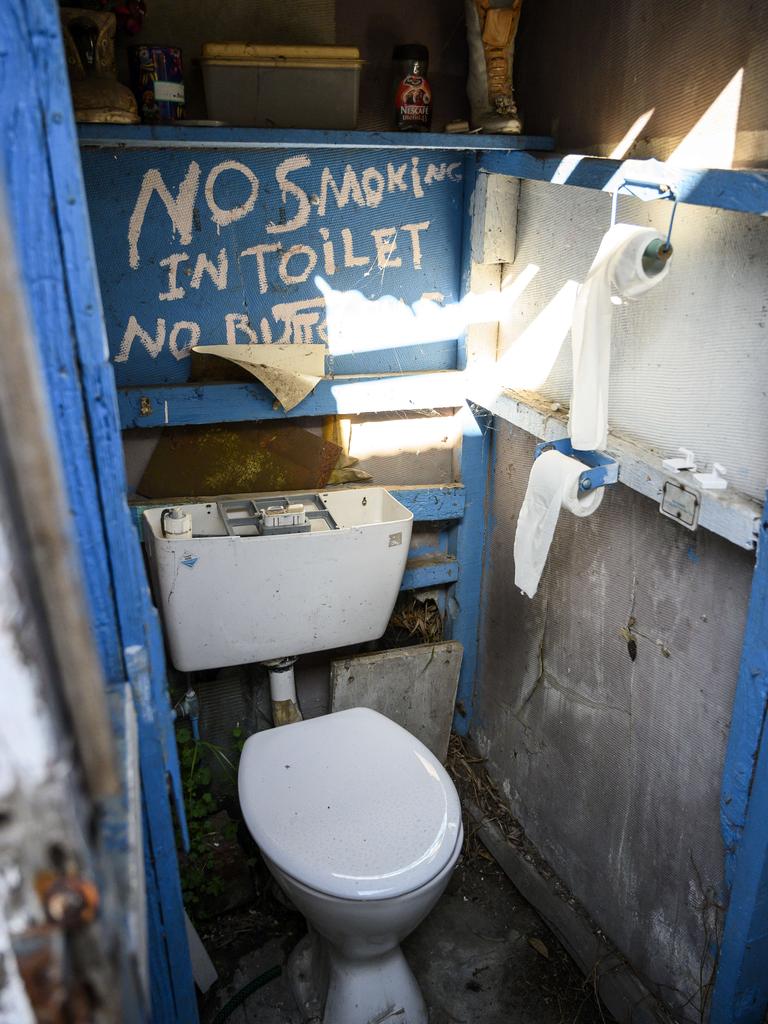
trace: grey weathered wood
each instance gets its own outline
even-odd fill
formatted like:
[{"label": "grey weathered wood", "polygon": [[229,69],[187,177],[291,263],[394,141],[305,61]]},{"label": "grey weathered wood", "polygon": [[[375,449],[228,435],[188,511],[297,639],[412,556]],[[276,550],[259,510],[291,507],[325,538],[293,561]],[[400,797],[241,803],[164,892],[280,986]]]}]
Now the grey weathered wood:
[{"label": "grey weathered wood", "polygon": [[403,648],[371,654],[354,656],[331,663],[331,711],[339,711],[354,707],[368,707],[378,711],[406,729],[419,739],[443,762],[446,758],[463,651],[460,642],[451,641]]},{"label": "grey weathered wood", "polygon": [[590,918],[576,902],[563,899],[556,889],[554,879],[544,878],[524,849],[509,842],[492,822],[487,821],[478,807],[464,799],[464,809],[477,827],[475,833],[524,898],[529,901],[545,921],[588,979],[592,980],[595,990],[613,1018],[620,1024],[671,1024],[671,1018],[627,963],[605,939]]},{"label": "grey weathered wood", "polygon": [[71,520],[48,406],[44,392],[37,348],[23,300],[4,197],[0,201],[0,335],[6,340],[0,386],[0,425],[6,438],[13,438],[5,452],[17,491],[17,498],[28,536],[16,538],[20,547],[25,547],[35,571],[55,657],[61,689],[71,713],[72,730],[91,796],[97,800],[115,793],[118,788],[116,761],[102,676],[71,533]]},{"label": "grey weathered wood", "polygon": [[494,174],[479,174],[475,193],[472,228],[472,261],[479,264],[509,264],[514,263],[518,204],[520,191],[520,179]]}]

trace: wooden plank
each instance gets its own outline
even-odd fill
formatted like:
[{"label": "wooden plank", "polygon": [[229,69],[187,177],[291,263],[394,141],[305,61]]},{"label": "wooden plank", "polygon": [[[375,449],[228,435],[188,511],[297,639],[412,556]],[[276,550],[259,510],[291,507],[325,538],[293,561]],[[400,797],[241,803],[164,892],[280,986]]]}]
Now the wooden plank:
[{"label": "wooden plank", "polygon": [[456,582],[460,578],[459,563],[454,556],[440,553],[435,553],[428,556],[424,556],[408,560],[401,584],[401,591],[424,589]]},{"label": "wooden plank", "polygon": [[768,733],[765,728],[765,716],[768,705],[768,498],[767,494],[759,537],[758,549],[725,761],[721,797],[721,823],[726,852],[726,880],[731,892],[720,949],[710,1021],[714,1024],[761,1024],[768,1009],[768,977],[764,968],[768,960],[768,828]]},{"label": "wooden plank", "polygon": [[366,707],[378,711],[406,729],[424,743],[442,763],[446,760],[462,653],[461,643],[449,642],[411,646],[372,654],[352,656],[331,662],[331,712],[357,707]]},{"label": "wooden plank", "polygon": [[415,522],[436,522],[461,519],[464,513],[465,501],[465,490],[462,484],[453,484],[449,485],[400,487],[394,486],[386,488],[413,513]]},{"label": "wooden plank", "polygon": [[[45,129],[54,117],[63,118],[62,107],[68,100],[68,83],[62,87],[59,107],[45,109],[38,93],[41,73],[34,60],[26,4],[19,0],[0,4],[0,36],[7,48],[5,74],[16,84],[0,107],[0,169],[5,182],[11,226],[29,314],[46,383],[68,499],[71,525],[77,541],[79,559],[92,619],[92,627],[106,677],[115,683],[124,677],[111,587],[103,523],[90,512],[98,503],[97,486],[89,452],[89,443],[77,362],[71,341],[66,282],[60,256],[60,240],[53,211],[55,199],[48,163]],[[41,38],[53,47],[52,34],[58,31],[58,10],[52,5],[48,14],[52,26]]]},{"label": "wooden plank", "polygon": [[[550,441],[567,436],[567,412],[560,408],[554,409],[545,399],[533,394],[474,387],[473,394],[479,405],[542,440]],[[700,526],[745,549],[754,550],[760,522],[760,503],[729,489],[725,491],[701,490]],[[657,503],[661,500],[663,485],[672,475],[662,467],[662,458],[645,448],[610,433],[606,452],[620,462],[619,481]],[[693,486],[697,486],[688,474],[682,474]]]},{"label": "wooden plank", "polygon": [[[465,501],[465,493],[462,484],[442,485],[390,486],[386,488],[407,508],[413,513],[415,522],[437,522],[457,520],[463,516]],[[215,496],[181,497],[157,501],[148,501],[137,499],[131,502],[131,512],[134,525],[138,528],[143,510],[153,507],[190,504],[237,496],[233,495],[219,495]],[[366,484],[346,486],[345,489],[370,486]]]},{"label": "wooden plank", "polygon": [[466,735],[470,728],[478,653],[483,569],[485,552],[487,501],[493,437],[490,415],[466,405],[461,413],[462,429],[461,447],[456,453],[455,475],[460,477],[465,488],[465,514],[459,525],[452,533],[449,543],[449,551],[459,564],[461,571],[449,603],[450,613],[447,620],[447,636],[462,643],[464,651],[458,690],[454,727],[460,735]]},{"label": "wooden plank", "polygon": [[[465,488],[465,515],[449,537],[449,552],[461,566],[460,576],[449,597],[446,630],[447,637],[461,641],[464,651],[458,688],[454,727],[460,735],[466,735],[470,727],[477,664],[486,522],[486,508],[491,459],[492,434],[489,415],[465,402],[460,410],[461,438],[454,451],[454,479],[462,482]],[[465,157],[464,172],[465,190],[462,247],[462,297],[471,291],[474,270],[472,220],[474,211],[477,181],[477,163],[476,154]],[[459,341],[459,369],[466,370],[469,360],[469,339],[466,333]]]},{"label": "wooden plank", "polygon": [[344,415],[457,407],[463,403],[464,376],[456,371],[437,371],[432,373],[332,378],[320,381],[313,393],[288,413],[278,406],[272,394],[258,382],[163,386],[138,388],[123,388],[117,391],[120,421],[123,429],[268,419],[286,419],[309,416]]},{"label": "wooden plank", "polygon": [[504,175],[479,174],[474,198],[471,227],[472,235],[472,260],[474,264],[512,264],[515,259],[517,221],[521,180]]},{"label": "wooden plank", "polygon": [[545,151],[553,149],[554,141],[548,136],[456,134],[446,133],[405,133],[393,132],[333,131],[302,129],[272,129],[225,127],[189,127],[181,125],[154,126],[150,125],[132,126],[91,124],[79,126],[81,146],[119,146],[135,148],[254,149],[319,148],[417,150],[490,150],[511,151],[525,149]]},{"label": "wooden plank", "polygon": [[116,873],[118,903],[113,909],[126,940],[126,959],[133,961],[126,972],[128,988],[137,987],[134,1002],[143,1003],[145,1019],[148,1015],[150,989],[149,985],[147,891],[143,849],[143,820],[137,721],[132,691],[128,682],[108,688],[108,697],[122,785],[120,793],[103,804],[102,832],[106,849]]},{"label": "wooden plank", "polygon": [[23,283],[17,267],[4,202],[0,194],[0,334],[15,341],[6,347],[0,384],[0,422],[5,437],[13,439],[3,459],[9,482],[13,482],[18,523],[16,543],[25,551],[45,616],[57,677],[70,714],[77,753],[92,798],[97,801],[116,793],[119,783],[104,687],[103,664],[94,642],[90,608],[82,583],[78,553],[69,517],[69,505],[45,389],[40,371],[37,347],[23,299]]},{"label": "wooden plank", "polygon": [[[768,171],[748,169],[741,170],[719,169],[686,169],[654,160],[615,160],[571,154],[543,155],[527,152],[487,152],[479,155],[479,170],[520,178],[615,192],[624,180],[668,185],[680,201],[689,204],[768,216]],[[644,190],[633,187],[633,192],[643,198],[659,198],[656,190]]]},{"label": "wooden plank", "polygon": [[[195,1022],[197,1014],[182,917],[180,929],[173,916],[182,913],[172,816],[168,802],[166,767],[181,790],[174,744],[168,742],[167,731],[171,722],[162,651],[138,673],[123,658],[123,645],[143,651],[151,626],[151,608],[143,565],[125,501],[125,482],[112,372],[106,358],[105,336],[74,122],[69,101],[69,83],[59,29],[58,6],[50,0],[34,0],[18,5],[17,24],[27,24],[30,39],[13,48],[34,55],[34,70],[28,77],[38,91],[29,121],[43,123],[37,152],[26,157],[20,176],[24,181],[39,169],[50,183],[26,203],[54,225],[51,243],[44,242],[44,231],[37,230],[29,247],[33,255],[31,277],[49,282],[51,290],[40,312],[46,328],[40,332],[51,394],[66,416],[78,415],[84,422],[80,444],[61,444],[76,516],[82,517],[86,539],[81,545],[97,548],[98,575],[92,583],[98,599],[113,608],[107,640],[111,659],[105,674],[110,682],[122,682],[127,672],[142,712],[138,718],[143,797],[151,827],[147,832],[148,856],[162,864],[165,883],[152,893],[165,930],[162,948],[152,948],[153,1000],[159,1002],[161,989],[169,989],[178,1015],[162,1019]],[[78,460],[96,480],[84,487],[67,460]],[[62,366],[69,364],[77,389],[76,395],[62,388]],[[40,270],[40,251],[47,255],[43,274]]]},{"label": "wooden plank", "polygon": [[768,534],[768,498],[767,494],[759,535],[757,558],[748,608],[740,667],[733,707],[723,775],[721,802],[721,822],[726,852],[726,879],[731,882],[735,857],[746,820],[755,765],[765,722],[765,711],[768,704]]},{"label": "wooden plank", "polygon": [[[154,724],[157,687],[152,678],[149,654],[145,647],[136,645],[126,649],[125,654],[129,680],[136,696],[140,743],[143,804],[145,818],[148,913],[150,936],[150,978],[152,1001],[152,1019],[185,1024],[197,1024],[198,1014],[188,946],[171,808],[166,789],[160,790],[160,782],[165,785],[166,750],[162,729],[147,727]],[[161,1008],[170,1000],[176,1010],[173,1016],[162,1016]]]}]

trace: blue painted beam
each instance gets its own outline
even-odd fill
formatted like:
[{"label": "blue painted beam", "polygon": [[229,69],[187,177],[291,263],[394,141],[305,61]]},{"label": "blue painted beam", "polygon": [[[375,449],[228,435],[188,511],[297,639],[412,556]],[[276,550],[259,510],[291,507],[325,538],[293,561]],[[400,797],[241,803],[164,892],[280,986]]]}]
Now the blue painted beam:
[{"label": "blue painted beam", "polygon": [[709,1024],[763,1024],[768,1017],[768,736],[764,733],[755,767],[748,813],[735,862],[734,879],[723,934]]},{"label": "blue painted beam", "polygon": [[[576,155],[537,154],[528,152],[486,152],[479,155],[479,170],[491,173],[498,173],[520,178],[612,192],[626,179],[669,185],[680,201],[689,204],[768,216],[768,170],[685,169],[653,160],[616,160]],[[653,197],[655,193],[633,189],[643,198]]]},{"label": "blue painted beam", "polygon": [[[454,729],[461,735],[467,735],[471,724],[474,690],[477,667],[483,568],[485,549],[487,502],[491,460],[492,418],[488,413],[466,403],[461,408],[462,438],[456,452],[454,470],[456,479],[460,479],[465,489],[465,515],[449,537],[449,551],[461,566],[460,576],[449,597],[446,631],[449,638],[459,640],[464,648],[457,693]],[[466,295],[471,287],[472,255],[471,237],[474,196],[478,170],[478,155],[469,153],[464,159],[464,211],[462,241],[461,295]],[[467,364],[466,336],[459,339],[458,368],[464,370]]]},{"label": "blue painted beam", "polygon": [[721,825],[726,853],[726,879],[729,884],[733,883],[736,856],[747,819],[751,786],[768,707],[768,497],[758,538],[757,556],[745,629],[740,667],[734,700],[721,789]]},{"label": "blue painted beam", "polygon": [[343,415],[459,407],[463,402],[465,389],[463,375],[456,371],[438,371],[429,373],[323,379],[314,391],[287,414],[261,383],[214,383],[123,388],[118,391],[119,415],[122,429],[257,420],[287,419],[309,416]]},{"label": "blue painted beam", "polygon": [[131,125],[80,125],[79,133],[82,146],[117,146],[148,148],[282,149],[289,148],[399,149],[418,150],[492,150],[511,151],[524,149],[551,150],[555,142],[548,136],[480,135],[476,134],[333,131],[298,129],[269,129],[234,127],[210,127],[175,125],[159,126]]},{"label": "blue painted beam", "polygon": [[449,601],[448,638],[461,641],[464,650],[457,693],[454,729],[461,735],[466,735],[471,725],[478,654],[483,571],[485,551],[487,504],[493,436],[492,417],[489,413],[466,405],[462,412],[462,437],[459,470],[465,490],[465,514],[458,527],[452,531],[449,550],[461,567],[461,574]]},{"label": "blue painted beam", "polygon": [[765,724],[768,711],[768,494],[758,540],[758,548],[724,769],[721,799],[721,823],[726,851],[726,876],[730,897],[721,944],[710,1018],[711,1024],[762,1024],[768,1011],[768,822],[768,731]]},{"label": "blue painted beam", "polygon": [[[463,516],[465,503],[465,488],[459,484],[446,485],[401,487],[395,486],[387,488],[401,503],[413,513],[415,522],[439,522],[457,520]],[[132,503],[131,510],[134,525],[138,527],[144,510],[148,508],[165,506],[169,504],[190,504],[203,499],[199,498],[182,498],[173,500]]]},{"label": "blue painted beam", "polygon": [[[70,529],[75,537],[94,635],[105,676],[115,684],[126,678],[119,645],[115,643],[117,620],[111,593],[111,580],[105,552],[106,540],[103,522],[90,511],[99,503],[93,466],[88,456],[89,440],[76,355],[72,344],[65,272],[61,262],[59,229],[53,214],[56,198],[48,166],[46,129],[51,111],[45,110],[39,92],[41,71],[36,60],[27,19],[30,14],[22,0],[0,3],[0,38],[5,56],[2,61],[4,82],[14,82],[0,105],[0,174],[6,186],[9,215],[30,322],[36,336],[71,515]],[[49,16],[58,25],[58,11],[52,7]]]},{"label": "blue painted beam", "polygon": [[462,484],[451,484],[451,485],[404,487],[388,487],[394,496],[413,513],[415,522],[436,522],[462,519],[464,514],[465,502],[465,490]]},{"label": "blue painted beam", "polygon": [[408,560],[401,585],[401,591],[430,588],[443,585],[456,583],[460,577],[460,568],[457,560],[453,555],[439,553],[432,554]]}]

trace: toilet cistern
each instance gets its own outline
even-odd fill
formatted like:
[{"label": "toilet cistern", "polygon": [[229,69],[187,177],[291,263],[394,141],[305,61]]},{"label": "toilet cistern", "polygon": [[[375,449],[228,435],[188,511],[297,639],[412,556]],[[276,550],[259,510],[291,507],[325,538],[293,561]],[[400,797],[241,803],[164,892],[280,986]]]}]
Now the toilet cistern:
[{"label": "toilet cistern", "polygon": [[384,633],[400,588],[408,552],[413,516],[390,492],[378,486],[326,492],[257,495],[183,506],[184,529],[171,510],[145,509],[142,526],[155,601],[162,617],[171,660],[180,671],[197,671],[255,662],[267,663],[274,703],[293,701],[296,708],[278,707],[275,721],[298,721],[292,663],[298,655],[375,640]]}]

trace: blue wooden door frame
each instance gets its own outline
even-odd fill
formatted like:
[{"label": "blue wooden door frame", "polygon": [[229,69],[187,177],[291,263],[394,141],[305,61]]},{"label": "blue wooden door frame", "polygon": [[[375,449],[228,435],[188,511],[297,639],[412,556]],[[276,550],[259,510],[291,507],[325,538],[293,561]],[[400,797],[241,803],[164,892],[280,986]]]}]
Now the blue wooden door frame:
[{"label": "blue wooden door frame", "polygon": [[[109,364],[59,20],[59,10],[54,0],[6,0],[0,7],[0,130],[2,134],[2,165],[22,279],[48,392],[95,637],[108,687],[131,685],[137,712],[144,811],[150,950],[152,1020],[163,1023],[195,1024],[197,1011],[186,938],[168,784],[169,773],[176,796],[180,796],[179,774],[167,691],[161,632],[150,601],[143,563],[128,512],[114,379]],[[185,832],[181,802],[176,809]]]},{"label": "blue wooden door frame", "polygon": [[766,728],[768,708],[768,494],[758,539],[758,548],[725,763],[721,801],[721,822],[726,851],[726,879],[730,895],[721,945],[710,1019],[711,1024],[762,1024],[768,1012],[768,732]]}]

